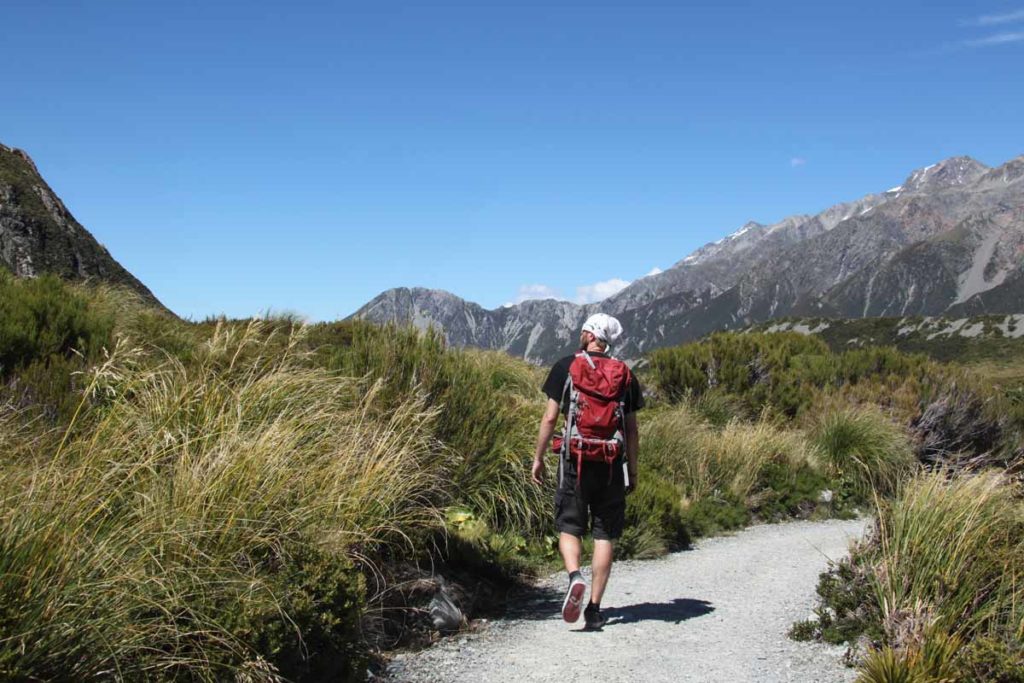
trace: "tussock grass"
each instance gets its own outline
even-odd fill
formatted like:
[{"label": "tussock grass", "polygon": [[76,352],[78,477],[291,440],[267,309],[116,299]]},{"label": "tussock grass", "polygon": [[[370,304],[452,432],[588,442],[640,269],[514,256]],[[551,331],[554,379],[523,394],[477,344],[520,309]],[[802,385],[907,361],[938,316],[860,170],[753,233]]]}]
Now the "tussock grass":
[{"label": "tussock grass", "polygon": [[694,500],[711,497],[724,491],[743,501],[753,494],[767,465],[775,463],[794,468],[814,464],[814,452],[797,432],[782,429],[771,420],[760,420],[751,424],[732,421],[719,432],[699,418],[686,406],[661,413],[643,424],[641,441],[644,451],[644,462],[679,485],[685,497]]},{"label": "tussock grass", "polygon": [[[380,387],[311,367],[301,352],[301,331],[281,340],[266,341],[260,322],[244,328],[221,326],[200,350],[198,363],[188,367],[172,357],[152,368],[133,363],[137,353],[124,348],[96,370],[87,389],[96,424],[82,434],[71,431],[51,458],[26,471],[5,463],[0,494],[0,670],[8,677],[168,676],[177,671],[202,680],[218,680],[246,665],[253,677],[274,669],[249,664],[264,656],[282,666],[317,667],[299,655],[316,628],[299,629],[298,620],[332,606],[311,604],[309,595],[349,593],[345,601],[360,602],[359,584],[330,574],[326,586],[303,586],[296,574],[328,557],[341,568],[352,558],[367,559],[380,544],[404,544],[411,530],[440,524],[441,481],[449,475],[432,433],[437,414],[416,397],[397,402],[385,416],[371,410]],[[343,658],[358,628],[337,613],[335,628],[323,629],[320,656]],[[278,343],[285,353],[262,353]]]},{"label": "tussock grass", "polygon": [[522,474],[528,470],[537,422],[544,407],[539,389],[542,378],[533,367],[499,352],[447,349],[441,336],[435,332],[420,333],[413,329],[348,322],[314,329],[312,342],[321,350],[321,362],[345,375],[378,378],[382,385],[376,406],[386,412],[394,401],[410,395],[420,395],[427,406],[439,410],[434,429],[437,439],[444,443],[451,461],[451,481],[456,484],[459,502],[470,508],[493,529],[500,532],[538,533],[548,528],[551,491],[536,487]]},{"label": "tussock grass", "polygon": [[1024,564],[1024,511],[1015,486],[995,471],[950,480],[942,474],[922,475],[911,482],[902,496],[879,507],[877,535],[871,551],[873,583],[887,635],[897,646],[908,637],[904,629],[910,614],[925,615],[917,621],[964,638],[996,632],[1020,634],[1024,615],[1024,586],[1019,583]]},{"label": "tussock grass", "polygon": [[1024,507],[1018,485],[1003,473],[993,470],[980,474],[949,476],[949,472],[917,474],[890,499],[879,498],[876,527],[866,540],[854,546],[851,559],[834,572],[824,575],[818,592],[827,600],[821,613],[835,618],[850,640],[866,632],[874,642],[860,663],[860,681],[959,681],[1020,680],[1024,673],[1024,650],[1020,645],[1024,630],[1024,588],[1020,580],[1024,565]]},{"label": "tussock grass", "polygon": [[675,487],[688,537],[706,535],[742,526],[753,516],[763,520],[774,520],[795,515],[806,515],[817,511],[820,492],[833,486],[825,475],[817,451],[800,432],[788,428],[766,415],[751,423],[733,420],[720,429],[703,420],[693,408],[683,404],[652,414],[641,426],[642,457],[640,461],[641,482],[649,478],[663,479]]},{"label": "tussock grass", "polygon": [[895,492],[900,484],[913,470],[916,461],[906,432],[890,420],[876,408],[867,406],[834,409],[824,413],[814,422],[810,435],[810,439],[826,463],[831,476],[842,483],[848,495],[861,502],[871,501],[874,494],[886,496]]}]

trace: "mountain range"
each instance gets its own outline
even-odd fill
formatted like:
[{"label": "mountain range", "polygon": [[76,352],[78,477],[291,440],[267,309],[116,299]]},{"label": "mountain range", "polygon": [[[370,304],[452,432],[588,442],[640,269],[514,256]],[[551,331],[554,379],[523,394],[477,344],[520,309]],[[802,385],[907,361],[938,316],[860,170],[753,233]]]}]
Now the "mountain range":
[{"label": "mountain range", "polygon": [[582,305],[556,300],[534,300],[490,310],[444,291],[403,287],[385,291],[359,309],[352,317],[378,322],[411,323],[420,328],[438,326],[452,345],[500,349],[537,363],[550,362],[573,348],[582,320],[598,310],[618,316],[627,332],[614,349],[621,358],[637,359],[651,349],[692,340],[717,330],[746,328],[761,322],[789,316],[844,318],[997,314],[1024,313],[1024,155],[993,169],[967,156],[959,156],[913,171],[901,185],[808,215],[793,215],[771,225],[749,222],[730,235],[699,248],[663,272],[637,280],[618,293],[598,303]]}]

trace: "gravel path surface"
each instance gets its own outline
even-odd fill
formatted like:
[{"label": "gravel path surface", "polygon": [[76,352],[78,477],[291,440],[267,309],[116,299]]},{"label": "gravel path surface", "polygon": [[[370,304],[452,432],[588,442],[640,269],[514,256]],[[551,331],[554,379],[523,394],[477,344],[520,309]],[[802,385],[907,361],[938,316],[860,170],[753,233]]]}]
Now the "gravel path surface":
[{"label": "gravel path surface", "polygon": [[617,563],[602,605],[610,622],[601,632],[582,632],[582,624],[565,624],[558,613],[566,580],[562,574],[546,579],[535,597],[520,606],[518,615],[491,623],[480,633],[450,638],[426,651],[397,655],[388,670],[395,681],[420,682],[595,681],[667,681],[846,682],[856,676],[839,661],[844,648],[791,641],[786,634],[792,622],[811,617],[818,574],[826,568],[829,560],[846,556],[849,541],[864,533],[865,520],[801,522],[753,527],[731,536],[700,541],[694,549],[654,561]]}]

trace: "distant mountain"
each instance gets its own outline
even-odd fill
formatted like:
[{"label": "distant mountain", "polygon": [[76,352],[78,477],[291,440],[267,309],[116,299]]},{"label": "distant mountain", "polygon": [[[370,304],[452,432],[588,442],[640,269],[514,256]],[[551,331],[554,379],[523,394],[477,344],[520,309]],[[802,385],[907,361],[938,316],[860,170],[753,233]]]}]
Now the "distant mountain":
[{"label": "distant mountain", "polygon": [[395,321],[442,328],[451,344],[501,349],[536,362],[548,362],[572,348],[580,323],[597,309],[619,316],[627,333],[616,353],[634,359],[651,349],[695,339],[715,330],[741,328],[784,316],[809,315],[841,318],[958,315],[1024,312],[1024,156],[992,169],[968,157],[956,157],[913,171],[902,185],[831,207],[814,215],[794,215],[772,225],[749,222],[733,233],[690,254],[664,272],[641,279],[601,303],[582,306],[554,300],[534,301],[490,311],[447,293],[421,289],[388,290],[364,306],[354,316],[380,322]]},{"label": "distant mountain", "polygon": [[52,273],[71,280],[92,280],[112,283],[132,289],[148,301],[160,306],[153,293],[116,261],[72,215],[40,175],[35,165],[26,153],[0,144],[0,266],[20,277],[32,277],[45,273]]}]

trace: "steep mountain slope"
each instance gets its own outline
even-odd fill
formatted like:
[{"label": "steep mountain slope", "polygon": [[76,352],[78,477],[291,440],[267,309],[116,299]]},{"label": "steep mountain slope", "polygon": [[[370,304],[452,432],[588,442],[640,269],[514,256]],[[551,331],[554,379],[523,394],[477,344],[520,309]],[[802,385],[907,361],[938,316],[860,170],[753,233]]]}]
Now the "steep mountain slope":
[{"label": "steep mountain slope", "polygon": [[45,273],[53,273],[68,279],[104,281],[130,288],[152,303],[160,305],[150,290],[119,264],[71,214],[43,179],[27,154],[0,144],[0,266],[20,277],[31,277]]},{"label": "steep mountain slope", "polygon": [[956,157],[913,171],[899,187],[833,206],[813,216],[795,215],[769,226],[751,221],[731,235],[699,249],[661,274],[643,278],[601,303],[583,306],[553,301],[534,301],[489,312],[448,294],[418,290],[384,293],[354,315],[376,321],[411,321],[420,326],[434,324],[443,328],[452,344],[504,349],[533,361],[547,362],[570,349],[580,323],[590,313],[599,309],[621,317],[627,334],[616,352],[631,359],[655,347],[694,339],[715,330],[749,326],[757,322],[790,315],[820,315],[850,317],[1024,312],[1020,296],[1024,288],[1024,156],[992,169],[968,157]]}]

